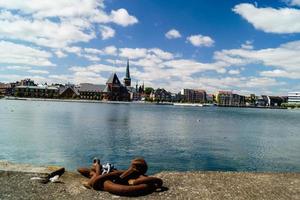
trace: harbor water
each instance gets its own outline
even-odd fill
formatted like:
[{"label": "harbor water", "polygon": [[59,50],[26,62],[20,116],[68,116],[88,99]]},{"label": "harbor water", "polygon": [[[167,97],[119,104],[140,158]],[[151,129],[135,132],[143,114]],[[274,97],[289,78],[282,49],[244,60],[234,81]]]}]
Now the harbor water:
[{"label": "harbor water", "polygon": [[149,173],[155,173],[161,171],[190,171],[194,170],[217,171],[300,172],[300,110],[283,110],[211,107],[186,107],[163,105],[90,103],[0,100],[0,160],[6,160],[19,163],[29,163],[39,165],[59,165],[64,166],[69,170],[74,170],[80,166],[90,166],[94,157],[99,157],[102,162],[110,162],[120,169],[124,169],[128,167],[132,158],[143,157],[147,160],[149,167]]}]

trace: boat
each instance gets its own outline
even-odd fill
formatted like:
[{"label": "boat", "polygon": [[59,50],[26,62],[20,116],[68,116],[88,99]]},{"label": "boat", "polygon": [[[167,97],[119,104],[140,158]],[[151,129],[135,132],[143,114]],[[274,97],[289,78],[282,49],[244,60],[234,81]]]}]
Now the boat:
[{"label": "boat", "polygon": [[195,107],[203,107],[203,104],[197,103],[175,103],[172,105],[176,106],[180,106]]}]

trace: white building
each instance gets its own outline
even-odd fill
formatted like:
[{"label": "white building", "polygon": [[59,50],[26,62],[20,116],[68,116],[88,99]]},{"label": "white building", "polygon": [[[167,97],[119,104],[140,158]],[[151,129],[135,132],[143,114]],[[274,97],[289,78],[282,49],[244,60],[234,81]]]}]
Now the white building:
[{"label": "white building", "polygon": [[300,92],[289,92],[288,95],[288,103],[291,104],[300,104]]}]

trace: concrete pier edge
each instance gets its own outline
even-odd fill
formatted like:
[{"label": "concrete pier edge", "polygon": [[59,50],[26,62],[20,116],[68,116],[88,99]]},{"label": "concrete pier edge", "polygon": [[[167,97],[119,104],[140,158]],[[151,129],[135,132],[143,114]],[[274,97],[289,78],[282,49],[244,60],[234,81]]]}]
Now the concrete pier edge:
[{"label": "concrete pier edge", "polygon": [[[268,172],[264,173],[242,172],[217,172],[205,171],[183,172],[169,172],[165,171],[154,175],[163,179],[164,185],[168,190],[161,192],[156,192],[147,196],[137,197],[140,199],[229,199],[291,199],[300,200],[300,172],[290,173],[276,173]],[[82,185],[82,181],[86,181],[86,179],[75,172],[66,171],[64,175],[60,178],[62,184],[54,183],[42,184],[36,181],[32,181],[31,177],[49,173],[60,167],[58,166],[36,166],[28,164],[17,164],[5,161],[0,161],[0,200],[21,199],[113,199],[117,198],[128,199],[125,197],[119,197],[105,192],[85,189]]]}]

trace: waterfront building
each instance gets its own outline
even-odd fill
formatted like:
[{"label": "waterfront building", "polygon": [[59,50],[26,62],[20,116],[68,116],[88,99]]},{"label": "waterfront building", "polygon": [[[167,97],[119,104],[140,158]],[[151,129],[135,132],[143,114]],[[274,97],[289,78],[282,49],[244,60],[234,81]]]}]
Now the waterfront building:
[{"label": "waterfront building", "polygon": [[163,101],[170,102],[172,100],[172,96],[171,93],[162,88],[162,89],[159,88],[151,92],[150,97],[150,98],[152,101],[165,102]]},{"label": "waterfront building", "polygon": [[0,96],[10,96],[12,93],[12,88],[13,90],[12,84],[8,83],[0,83]]},{"label": "waterfront building", "polygon": [[79,98],[80,94],[77,87],[74,86],[76,85],[68,84],[66,85],[64,85],[59,88],[59,98],[66,99],[74,99]]},{"label": "waterfront building", "polygon": [[291,104],[300,104],[300,92],[289,92],[288,95],[288,103]]},{"label": "waterfront building", "polygon": [[130,101],[130,95],[126,87],[122,85],[117,76],[116,73],[113,73],[109,78],[103,91],[103,100],[114,101]]},{"label": "waterfront building", "polygon": [[234,93],[230,91],[219,91],[216,95],[216,101],[219,106],[232,106],[236,107],[245,106],[245,96],[239,95]]},{"label": "waterfront building", "polygon": [[258,97],[257,97],[255,105],[258,107],[280,107],[282,103],[286,103],[287,102],[287,98],[286,97],[274,96],[262,95]]},{"label": "waterfront building", "polygon": [[195,103],[205,103],[206,101],[206,91],[204,90],[187,89],[182,89],[181,91],[182,101],[186,102]]},{"label": "waterfront building", "polygon": [[16,85],[14,94],[16,97],[20,97],[37,98],[58,98],[59,94],[59,89],[56,87],[49,86],[45,85],[33,86],[29,84],[30,85],[25,85],[17,86]]},{"label": "waterfront building", "polygon": [[214,101],[214,95],[212,94],[206,94],[206,102],[209,103],[213,103]]},{"label": "waterfront building", "polygon": [[255,105],[258,107],[266,107],[270,106],[270,100],[269,96],[265,95],[260,95],[262,96],[258,96],[256,99]]},{"label": "waterfront building", "polygon": [[24,79],[25,80],[21,80],[19,83],[18,81],[18,86],[37,86],[34,82],[33,80],[29,79]]},{"label": "waterfront building", "polygon": [[280,107],[282,103],[285,103],[286,101],[284,97],[276,96],[269,96],[269,106],[272,107]]},{"label": "waterfront building", "polygon": [[105,90],[105,85],[98,85],[87,83],[81,83],[78,88],[78,92],[79,92],[80,99],[98,100],[100,100],[102,99],[102,95],[104,88]]}]

